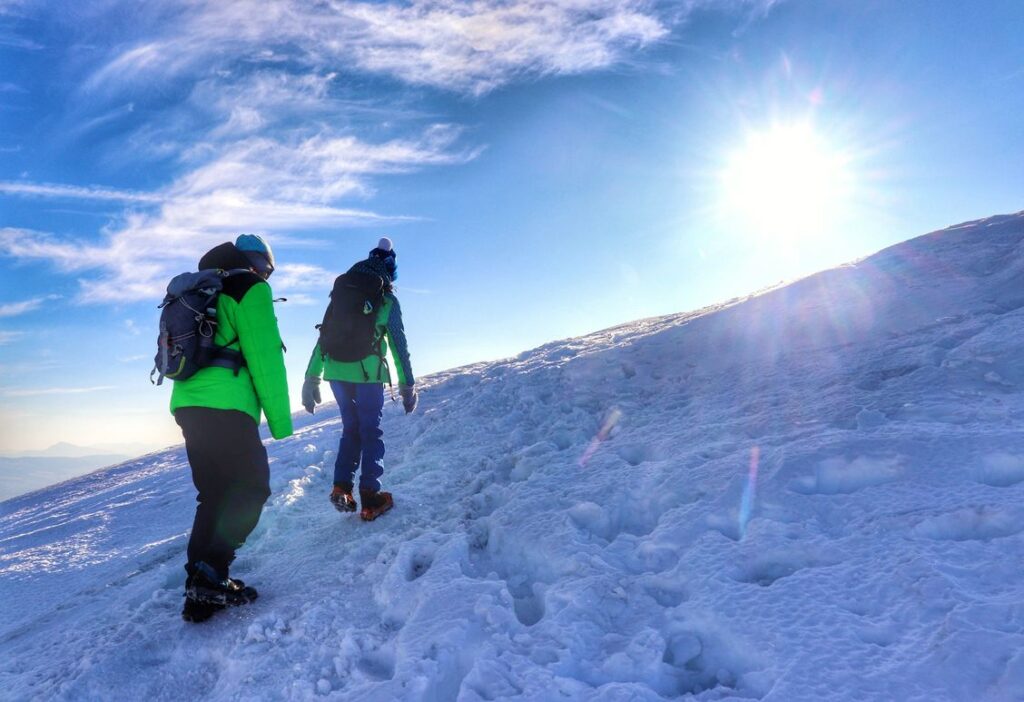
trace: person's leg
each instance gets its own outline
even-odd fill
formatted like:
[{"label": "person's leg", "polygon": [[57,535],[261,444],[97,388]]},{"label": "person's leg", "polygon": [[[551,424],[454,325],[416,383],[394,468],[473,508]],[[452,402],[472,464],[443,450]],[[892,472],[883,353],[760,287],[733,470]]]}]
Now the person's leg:
[{"label": "person's leg", "polygon": [[187,562],[185,568],[190,579],[195,571],[195,564],[204,560],[217,519],[217,512],[222,500],[222,481],[218,474],[218,467],[215,461],[211,460],[211,452],[208,446],[212,438],[205,429],[201,408],[186,407],[178,409],[175,413],[175,419],[181,429],[185,440],[186,452],[194,485],[197,491],[196,500],[197,504],[187,548]]},{"label": "person's leg", "polygon": [[214,533],[208,553],[208,563],[226,576],[235,554],[258,524],[264,504],[270,496],[270,474],[267,453],[260,437],[257,423],[248,415],[242,412],[231,412],[226,423],[226,437],[235,444],[234,449],[229,451],[225,459],[232,472],[228,486],[224,493],[220,520]]},{"label": "person's leg", "polygon": [[333,485],[338,486],[352,486],[354,474],[358,465],[361,449],[359,417],[357,410],[356,385],[352,383],[337,381],[330,381],[330,386],[337,402],[342,419],[343,428],[335,463]]},{"label": "person's leg", "polygon": [[263,505],[270,494],[268,461],[255,420],[243,412],[195,407],[177,409],[175,416],[183,431],[194,481],[199,492],[197,509],[193,532],[189,542],[187,572],[193,575],[199,562],[207,563],[221,578],[226,578],[237,548],[241,546],[257,524]]},{"label": "person's leg", "polygon": [[360,490],[380,490],[381,486],[380,479],[383,474],[383,461],[385,453],[385,446],[382,438],[383,432],[380,427],[384,400],[383,384],[373,383],[357,384],[357,408],[359,419],[359,432],[362,448],[361,474],[359,486]]}]

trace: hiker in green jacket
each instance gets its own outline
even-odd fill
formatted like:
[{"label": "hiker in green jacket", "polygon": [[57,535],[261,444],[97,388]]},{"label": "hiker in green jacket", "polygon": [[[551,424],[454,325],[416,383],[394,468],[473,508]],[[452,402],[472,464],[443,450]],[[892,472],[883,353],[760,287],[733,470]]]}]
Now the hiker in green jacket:
[{"label": "hiker in green jacket", "polygon": [[255,589],[229,577],[229,568],[236,552],[257,524],[263,505],[270,494],[268,457],[258,431],[261,414],[265,414],[271,435],[277,440],[293,434],[283,350],[268,279],[274,268],[274,256],[268,244],[258,235],[243,234],[233,243],[223,243],[201,257],[199,270],[216,269],[239,272],[224,279],[223,290],[217,299],[215,344],[241,353],[242,365],[235,369],[217,366],[204,367],[188,379],[174,382],[170,408],[183,433],[198,502],[188,548],[186,599],[183,617],[188,621],[203,621],[223,606],[247,603],[257,596]]},{"label": "hiker in green jacket", "polygon": [[[336,282],[319,341],[313,350],[305,375],[302,396],[304,408],[311,413],[321,400],[319,387],[322,375],[328,380],[342,416],[343,430],[335,463],[333,487],[330,500],[340,512],[356,511],[353,489],[354,473],[361,463],[359,487],[362,519],[371,521],[394,505],[391,493],[380,490],[385,447],[380,426],[384,400],[384,382],[391,382],[386,357],[389,343],[393,351],[400,392],[406,413],[412,413],[418,401],[399,301],[393,290],[393,283],[397,276],[396,255],[391,240],[384,237],[365,259],[355,264]],[[366,335],[351,357],[356,360],[341,360],[344,356],[334,357],[323,347],[336,348],[352,344]],[[344,295],[355,294],[354,319],[343,318],[349,312],[341,307]],[[329,327],[333,320],[335,327],[345,326],[348,331],[334,333],[342,335],[340,341],[333,341]],[[374,287],[376,292],[355,288],[364,283]]]}]

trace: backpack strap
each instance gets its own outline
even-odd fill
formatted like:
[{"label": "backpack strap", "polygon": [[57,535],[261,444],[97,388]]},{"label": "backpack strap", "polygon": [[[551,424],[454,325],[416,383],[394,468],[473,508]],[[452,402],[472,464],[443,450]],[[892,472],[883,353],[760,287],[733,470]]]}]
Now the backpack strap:
[{"label": "backpack strap", "polygon": [[[169,352],[168,347],[169,343],[169,333],[166,325],[161,323],[158,343],[160,350],[160,361],[159,366],[155,365],[150,375],[151,384],[160,386],[165,376],[164,371],[167,367],[169,362]],[[159,373],[158,378],[154,381],[153,376]]]},{"label": "backpack strap", "polygon": [[375,346],[379,360],[377,381],[384,383],[383,375],[386,369],[387,373],[387,384],[393,402],[397,400],[394,390],[393,382],[391,377],[390,366],[387,355],[383,350],[383,343],[384,337],[387,332],[386,326],[377,328],[381,331],[376,335]]},{"label": "backpack strap", "polygon": [[223,345],[217,347],[216,357],[208,365],[226,368],[233,371],[234,375],[238,375],[242,367],[247,367],[247,363],[241,352],[229,347],[239,341],[237,334],[234,339]]},{"label": "backpack strap", "polygon": [[248,273],[255,275],[250,269],[244,268],[237,268],[233,269],[218,269],[221,276],[224,277],[228,277],[239,274]]},{"label": "backpack strap", "polygon": [[[247,367],[247,363],[241,352],[227,347],[229,347],[239,341],[237,334],[234,339],[221,346],[217,346],[216,356],[208,365],[212,366],[226,368],[232,371],[236,377],[238,376],[242,367]],[[244,268],[236,268],[232,269],[218,269],[218,273],[224,278],[248,273],[255,275],[250,269]]]}]

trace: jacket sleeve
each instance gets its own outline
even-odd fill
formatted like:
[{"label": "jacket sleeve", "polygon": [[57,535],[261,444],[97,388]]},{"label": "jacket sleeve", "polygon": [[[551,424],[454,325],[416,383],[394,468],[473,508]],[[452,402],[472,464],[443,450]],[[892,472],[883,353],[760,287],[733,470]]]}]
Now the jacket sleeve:
[{"label": "jacket sleeve", "polygon": [[236,328],[242,353],[246,361],[252,381],[272,435],[277,440],[291,435],[293,431],[282,342],[273,306],[271,287],[264,282],[252,286],[242,299],[238,307]]},{"label": "jacket sleeve", "polygon": [[315,346],[312,353],[305,373],[305,377],[313,377],[320,378],[322,375],[324,367],[324,359],[318,342]]},{"label": "jacket sleeve", "polygon": [[412,371],[407,339],[405,333],[400,305],[397,297],[392,296],[393,304],[387,321],[387,336],[396,362],[399,385],[415,385],[415,379]]}]

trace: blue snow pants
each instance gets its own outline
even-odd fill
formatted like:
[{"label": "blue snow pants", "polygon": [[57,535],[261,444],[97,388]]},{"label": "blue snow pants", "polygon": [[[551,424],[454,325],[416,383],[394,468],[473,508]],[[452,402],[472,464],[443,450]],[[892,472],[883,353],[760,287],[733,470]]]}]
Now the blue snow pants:
[{"label": "blue snow pants", "polygon": [[352,484],[356,469],[361,465],[359,488],[363,490],[379,490],[381,486],[380,479],[383,473],[383,462],[385,447],[380,426],[384,401],[383,383],[354,383],[330,380],[330,387],[336,399],[342,417],[343,429],[335,464],[334,485]]}]

